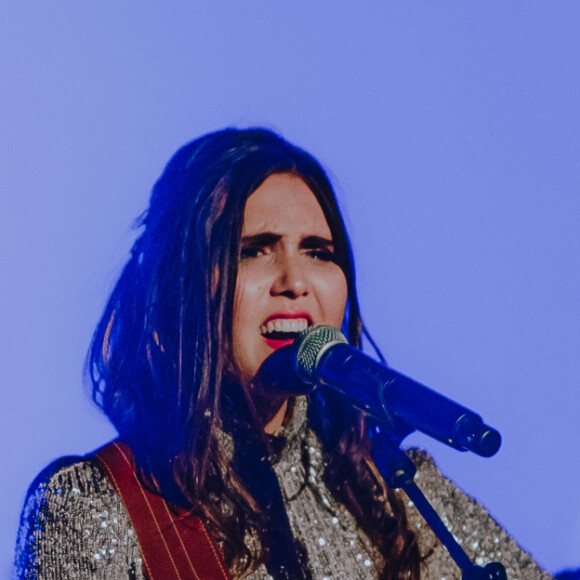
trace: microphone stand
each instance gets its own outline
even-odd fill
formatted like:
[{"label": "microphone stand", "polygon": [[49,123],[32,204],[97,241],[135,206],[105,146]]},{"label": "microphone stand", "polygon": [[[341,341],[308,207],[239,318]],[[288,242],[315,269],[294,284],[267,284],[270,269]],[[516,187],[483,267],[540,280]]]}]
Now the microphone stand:
[{"label": "microphone stand", "polygon": [[500,563],[490,563],[483,567],[473,564],[465,552],[446,527],[437,513],[414,481],[414,477],[417,470],[415,465],[405,452],[400,449],[400,441],[393,432],[382,429],[378,423],[371,421],[372,453],[374,462],[390,487],[403,489],[427,523],[445,547],[454,561],[461,570],[463,580],[508,580],[504,566]]}]

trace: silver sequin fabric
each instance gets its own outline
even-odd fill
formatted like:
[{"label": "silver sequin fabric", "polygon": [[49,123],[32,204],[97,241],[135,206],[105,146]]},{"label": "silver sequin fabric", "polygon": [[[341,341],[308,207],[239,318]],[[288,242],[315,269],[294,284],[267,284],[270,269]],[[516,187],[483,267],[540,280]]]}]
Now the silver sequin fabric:
[{"label": "silver sequin fabric", "polygon": [[[59,580],[66,579],[144,579],[139,543],[125,508],[98,464],[90,459],[57,461],[43,472],[32,487],[23,510],[16,549],[14,577],[20,579]],[[270,459],[281,489],[293,535],[306,547],[313,580],[376,580],[383,562],[364,533],[358,528],[350,512],[334,499],[323,483],[324,455],[320,441],[306,423],[306,399],[298,399],[292,420],[281,435],[286,439],[280,454]],[[413,450],[411,454],[418,467],[416,481],[468,555],[478,566],[499,560],[506,568],[509,580],[547,580],[551,577],[540,569],[528,554],[518,546],[481,506],[441,474],[427,454]],[[424,561],[421,580],[461,580],[461,573],[412,505],[406,501],[410,525],[416,531],[423,554],[433,548],[432,554]],[[270,580],[266,567],[262,566],[247,576],[244,580]]]}]

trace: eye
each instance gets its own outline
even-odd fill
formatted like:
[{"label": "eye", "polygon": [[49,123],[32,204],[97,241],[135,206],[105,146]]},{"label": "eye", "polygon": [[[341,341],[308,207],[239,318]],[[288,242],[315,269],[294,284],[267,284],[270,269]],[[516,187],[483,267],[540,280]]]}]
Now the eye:
[{"label": "eye", "polygon": [[258,257],[267,254],[265,246],[253,245],[243,245],[240,250],[240,261],[241,261]]},{"label": "eye", "polygon": [[317,261],[326,262],[335,262],[335,254],[333,250],[326,248],[317,248],[306,251],[308,255],[312,258]]},{"label": "eye", "polygon": [[243,237],[240,242],[240,252],[239,259],[240,261],[252,259],[271,254],[276,244],[279,240],[280,236],[267,232],[263,232],[251,236]]}]

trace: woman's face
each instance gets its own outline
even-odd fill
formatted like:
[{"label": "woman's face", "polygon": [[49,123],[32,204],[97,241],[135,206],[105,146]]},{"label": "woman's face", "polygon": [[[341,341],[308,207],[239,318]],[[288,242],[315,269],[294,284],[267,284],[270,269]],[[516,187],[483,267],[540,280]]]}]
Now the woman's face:
[{"label": "woman's face", "polygon": [[241,245],[241,252],[235,292],[233,319],[233,355],[242,374],[242,381],[247,384],[253,379],[264,360],[276,349],[291,343],[297,333],[314,324],[330,325],[341,328],[347,300],[347,283],[343,271],[335,262],[331,232],[320,206],[313,193],[299,177],[283,173],[270,176],[250,195],[245,206]]}]

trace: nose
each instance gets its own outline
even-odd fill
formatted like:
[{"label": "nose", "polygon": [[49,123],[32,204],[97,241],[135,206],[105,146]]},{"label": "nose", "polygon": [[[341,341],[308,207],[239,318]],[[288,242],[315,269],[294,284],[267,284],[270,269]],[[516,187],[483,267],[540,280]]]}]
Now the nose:
[{"label": "nose", "polygon": [[276,264],[277,272],[271,287],[271,294],[274,296],[285,296],[291,298],[297,298],[308,294],[310,290],[310,285],[307,273],[302,263],[299,254],[291,255],[284,253],[279,257]]}]

